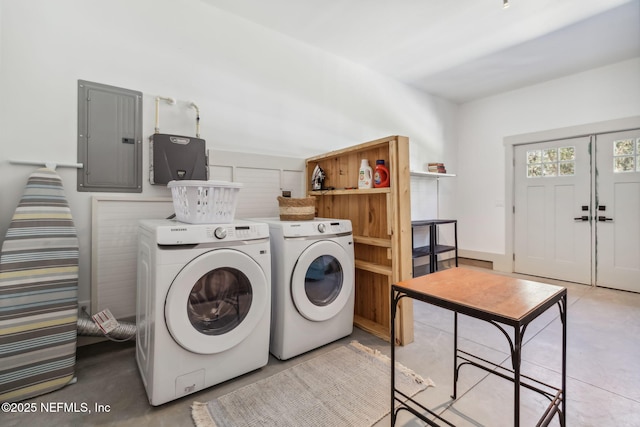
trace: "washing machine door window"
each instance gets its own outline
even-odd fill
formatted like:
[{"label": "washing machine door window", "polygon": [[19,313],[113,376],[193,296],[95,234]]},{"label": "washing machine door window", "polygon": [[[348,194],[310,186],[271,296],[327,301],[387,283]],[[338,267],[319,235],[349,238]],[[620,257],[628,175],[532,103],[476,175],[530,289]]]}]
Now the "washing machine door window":
[{"label": "washing machine door window", "polygon": [[170,333],[174,340],[185,349],[200,354],[212,354],[225,351],[235,346],[252,333],[270,303],[270,294],[269,283],[260,265],[245,253],[231,249],[219,249],[202,254],[187,264],[174,279],[168,292],[165,303],[165,320]]},{"label": "washing machine door window", "polygon": [[299,257],[294,268],[291,281],[291,292],[293,301],[296,308],[301,315],[311,321],[325,321],[337,315],[346,305],[353,291],[354,283],[354,274],[352,257],[336,242],[328,241],[319,241],[306,248]]},{"label": "washing machine door window", "polygon": [[245,274],[236,268],[223,267],[211,271],[202,276],[191,289],[187,305],[189,320],[194,328],[207,335],[222,335],[232,330],[242,322],[248,313],[252,303],[253,295],[250,282]]}]

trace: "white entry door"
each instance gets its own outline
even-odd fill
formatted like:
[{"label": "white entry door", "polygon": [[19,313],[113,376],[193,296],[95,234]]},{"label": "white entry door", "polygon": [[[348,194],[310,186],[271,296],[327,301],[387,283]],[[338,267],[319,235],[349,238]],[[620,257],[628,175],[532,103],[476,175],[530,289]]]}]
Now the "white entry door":
[{"label": "white entry door", "polygon": [[521,273],[587,284],[592,283],[591,276],[591,218],[592,214],[591,187],[590,136],[517,146],[514,150],[515,159],[514,172],[515,207],[514,271]]},{"label": "white entry door", "polygon": [[596,162],[597,172],[596,177],[597,205],[595,213],[597,254],[596,285],[640,292],[640,130],[596,135]]},{"label": "white entry door", "polygon": [[514,232],[514,272],[631,291],[640,292],[640,130],[634,130],[517,146],[514,150],[515,227]]}]

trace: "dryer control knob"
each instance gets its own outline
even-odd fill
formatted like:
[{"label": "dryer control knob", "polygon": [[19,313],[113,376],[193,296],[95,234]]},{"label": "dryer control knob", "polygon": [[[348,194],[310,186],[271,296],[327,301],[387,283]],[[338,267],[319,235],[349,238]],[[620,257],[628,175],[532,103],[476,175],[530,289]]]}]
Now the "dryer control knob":
[{"label": "dryer control knob", "polygon": [[326,225],[324,223],[320,223],[317,228],[320,233],[324,233],[326,230]]},{"label": "dryer control knob", "polygon": [[223,227],[219,227],[215,229],[214,234],[216,238],[220,239],[224,239],[227,235],[227,229]]}]

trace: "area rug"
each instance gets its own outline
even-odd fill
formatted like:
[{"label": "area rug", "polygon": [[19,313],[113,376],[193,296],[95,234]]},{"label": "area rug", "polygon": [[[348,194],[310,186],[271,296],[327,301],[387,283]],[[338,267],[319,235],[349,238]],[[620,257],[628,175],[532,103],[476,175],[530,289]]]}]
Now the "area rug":
[{"label": "area rug", "polygon": [[[262,427],[267,426],[290,427],[310,426],[327,427],[370,427],[390,412],[390,358],[355,341],[343,346],[205,403],[194,402],[192,406],[192,417],[197,427]],[[430,379],[422,377],[396,362],[396,387],[411,397],[434,384]]]}]

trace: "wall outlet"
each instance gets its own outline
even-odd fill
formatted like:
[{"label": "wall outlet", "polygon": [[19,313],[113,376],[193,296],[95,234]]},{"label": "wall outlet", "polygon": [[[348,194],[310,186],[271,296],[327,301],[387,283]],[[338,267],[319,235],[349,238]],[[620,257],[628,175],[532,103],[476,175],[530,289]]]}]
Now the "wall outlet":
[{"label": "wall outlet", "polygon": [[291,196],[291,190],[282,190],[282,197],[290,198]]},{"label": "wall outlet", "polygon": [[83,313],[83,307],[84,309],[88,315],[91,315],[91,304],[90,300],[85,300],[81,301],[78,301],[78,316],[81,316]]}]

